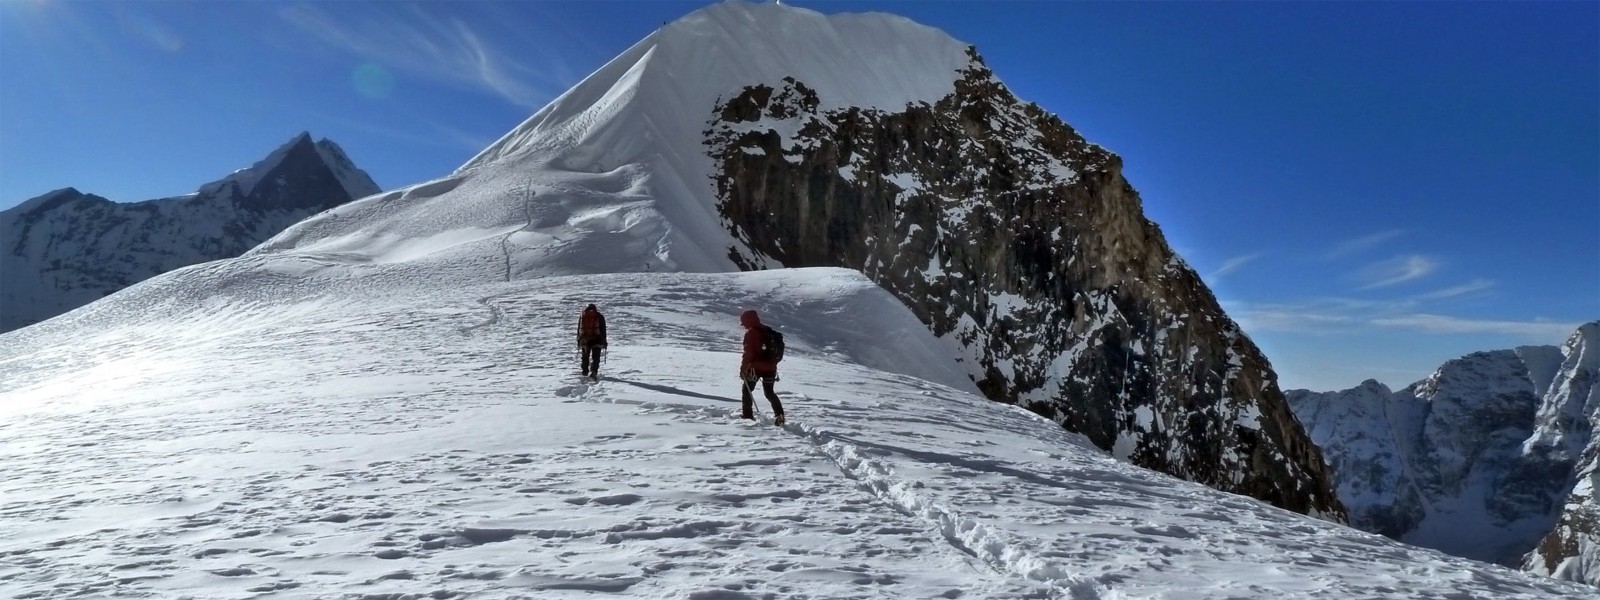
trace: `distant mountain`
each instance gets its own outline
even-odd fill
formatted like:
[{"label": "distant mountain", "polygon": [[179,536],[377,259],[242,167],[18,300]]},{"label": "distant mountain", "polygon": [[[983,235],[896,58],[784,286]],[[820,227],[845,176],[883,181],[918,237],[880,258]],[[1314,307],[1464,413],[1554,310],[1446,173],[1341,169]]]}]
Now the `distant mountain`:
[{"label": "distant mountain", "polygon": [[[133,596],[559,597],[764,598],[1267,598],[1586,597],[1585,587],[1407,546],[1331,523],[1345,517],[1322,456],[1283,401],[1268,364],[1146,218],[1114,155],[1084,141],[1053,115],[1013,99],[967,46],[934,29],[885,14],[826,15],[780,4],[731,2],[704,7],[644,38],[449,176],[362,198],[306,218],[240,256],[170,271],[64,316],[0,336],[0,448],[9,476],[0,480],[0,554],[29,567],[0,574],[0,591],[27,598],[115,593]],[[738,418],[739,314],[752,308],[786,336],[780,391],[790,420],[782,429]],[[600,382],[575,382],[570,328],[587,302],[607,312],[612,348]],[[1127,464],[1157,467],[1233,493],[1198,486]],[[852,268],[779,269],[815,261],[846,261]]]},{"label": "distant mountain", "polygon": [[1590,435],[1600,417],[1600,400],[1595,382],[1600,373],[1600,321],[1581,326],[1563,346],[1533,346],[1471,354],[1445,363],[1432,376],[1396,392],[1370,379],[1359,387],[1337,392],[1287,391],[1290,405],[1329,461],[1341,500],[1349,511],[1350,525],[1414,544],[1480,560],[1515,565],[1571,579],[1600,583],[1600,563],[1594,562],[1598,547],[1592,482],[1600,449]]},{"label": "distant mountain", "polygon": [[303,218],[355,199],[380,192],[378,186],[329,139],[313,142],[309,134],[301,133],[254,165],[200,187],[197,192],[183,196],[132,203],[118,203],[70,188],[50,192],[0,213],[0,331],[14,330],[59,315],[163,272],[198,263],[237,256]]}]

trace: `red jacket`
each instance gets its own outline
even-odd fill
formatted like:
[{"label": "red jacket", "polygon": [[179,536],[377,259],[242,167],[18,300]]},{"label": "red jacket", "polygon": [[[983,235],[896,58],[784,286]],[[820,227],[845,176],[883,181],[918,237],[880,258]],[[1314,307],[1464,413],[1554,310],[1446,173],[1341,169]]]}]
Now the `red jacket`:
[{"label": "red jacket", "polygon": [[765,359],[762,350],[764,338],[764,330],[760,324],[748,328],[744,336],[741,369],[753,369],[757,375],[769,376],[776,374],[776,364]]}]

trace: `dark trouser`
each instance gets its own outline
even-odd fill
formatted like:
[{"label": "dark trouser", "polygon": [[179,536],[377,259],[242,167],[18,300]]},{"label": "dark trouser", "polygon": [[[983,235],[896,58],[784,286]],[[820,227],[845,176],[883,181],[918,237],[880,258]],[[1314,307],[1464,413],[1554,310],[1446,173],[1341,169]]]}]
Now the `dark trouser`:
[{"label": "dark trouser", "polygon": [[[768,376],[757,377],[762,383],[764,395],[771,404],[774,415],[782,415],[784,410],[774,388],[774,377]],[[752,392],[756,382],[752,380],[743,383],[741,387],[742,413],[743,418],[753,418],[753,401]]]},{"label": "dark trouser", "polygon": [[580,360],[580,365],[582,370],[582,374],[586,376],[598,376],[598,370],[603,346],[597,343],[589,343],[582,346],[582,354]]}]

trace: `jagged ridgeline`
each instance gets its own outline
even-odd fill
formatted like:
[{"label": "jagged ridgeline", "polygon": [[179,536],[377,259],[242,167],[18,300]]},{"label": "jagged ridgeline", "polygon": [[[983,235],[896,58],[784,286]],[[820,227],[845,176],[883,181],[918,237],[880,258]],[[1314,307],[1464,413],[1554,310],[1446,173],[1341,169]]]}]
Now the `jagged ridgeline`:
[{"label": "jagged ridgeline", "polygon": [[124,204],[68,187],[34,198],[0,213],[0,333],[21,328],[73,310],[159,274],[190,265],[237,256],[309,216],[381,190],[331,139],[313,140],[309,133],[300,133],[251,166],[199,187],[193,194]]},{"label": "jagged ridgeline", "polygon": [[1326,518],[1344,519],[1320,454],[1289,411],[1267,359],[1223,311],[1198,276],[1167,245],[1158,227],[1144,217],[1138,194],[1122,176],[1119,157],[1087,141],[1058,117],[1013,96],[972,48],[968,47],[969,66],[960,73],[952,93],[934,102],[910,103],[901,112],[855,107],[826,110],[825,93],[792,76],[777,85],[751,85],[714,106],[703,141],[713,160],[717,208],[739,244],[729,246],[729,258],[742,268],[842,266],[862,271],[902,300],[940,337],[955,343],[969,373],[990,398],[1027,407],[1140,465]]}]

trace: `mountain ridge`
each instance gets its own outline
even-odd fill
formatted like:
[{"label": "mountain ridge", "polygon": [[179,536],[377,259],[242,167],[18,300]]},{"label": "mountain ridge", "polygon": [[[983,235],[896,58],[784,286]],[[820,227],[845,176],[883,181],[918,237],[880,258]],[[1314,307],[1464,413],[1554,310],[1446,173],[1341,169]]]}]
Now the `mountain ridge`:
[{"label": "mountain ridge", "polygon": [[[0,337],[0,452],[16,470],[0,487],[17,502],[0,549],[29,567],[0,574],[0,586],[38,598],[60,593],[228,596],[279,592],[360,597],[495,595],[739,598],[804,595],[880,598],[1366,598],[1492,594],[1510,598],[1583,597],[1582,587],[1404,545],[1345,527],[1313,445],[1292,435],[1269,368],[1224,313],[1170,311],[1210,296],[1179,256],[1144,252],[1164,245],[1111,156],[1055,125],[1035,132],[1044,111],[1007,101],[974,65],[968,47],[942,41],[969,62],[947,74],[956,100],[904,98],[903,113],[827,108],[831,91],[783,73],[704,94],[707,106],[672,106],[674,97],[640,98],[640,83],[675,66],[670,48],[646,47],[590,77],[562,137],[523,137],[445,177],[362,198],[306,218],[240,256],[172,270],[74,312]],[[928,211],[903,210],[907,238],[951,244],[916,258],[918,278],[1024,281],[1080,292],[1048,319],[1022,312],[1050,302],[982,282],[976,295],[949,294],[972,324],[1062,323],[1071,337],[1022,340],[1066,351],[1049,359],[1004,347],[987,331],[929,328],[927,311],[857,269],[785,268],[794,238],[739,233],[718,194],[716,164],[727,159],[821,167],[816,182],[885,180]],[[946,204],[932,178],[865,162],[825,163],[829,145],[929,139],[971,125],[978,131],[966,144],[928,145],[930,168],[1009,149],[1017,139],[1039,140],[1040,153],[983,173],[953,168],[950,185],[1017,184],[1087,218],[1032,232],[996,215],[1043,207],[1006,196]],[[789,425],[737,420],[738,314],[752,307],[785,332],[790,346],[781,373]],[[1077,434],[1027,408],[981,398],[971,365],[1012,377],[1059,367],[1082,392]],[[586,303],[600,304],[614,336],[600,382],[574,378],[571,325]],[[1255,484],[1318,519],[1129,464],[1138,455],[1204,466],[1209,453],[1228,458],[1211,478],[1240,492]],[[971,241],[1009,247],[1020,241],[1091,275],[1095,287],[1000,251],[958,248],[936,230],[957,222],[989,226]],[[768,18],[776,8],[734,2],[692,14],[686,23]],[[1146,386],[1175,364],[1200,393]],[[782,185],[762,186],[772,209],[810,209]],[[1157,427],[1199,437],[1196,444],[1142,435]],[[901,21],[862,15],[840,21],[885,24],[874,44]],[[653,115],[694,117],[664,130]],[[678,55],[711,59],[685,40]],[[1171,404],[1134,404],[1147,393]],[[1042,156],[1053,147],[1081,156]]]},{"label": "mountain ridge", "polygon": [[1351,525],[1411,543],[1475,559],[1518,566],[1544,574],[1600,585],[1592,566],[1600,547],[1584,516],[1594,511],[1592,496],[1582,484],[1592,476],[1596,442],[1591,433],[1600,417],[1594,381],[1600,378],[1600,365],[1592,349],[1600,339],[1600,321],[1578,327],[1563,346],[1524,346],[1513,349],[1477,352],[1446,362],[1428,378],[1394,392],[1372,380],[1347,391],[1320,393],[1298,390],[1287,391],[1290,404],[1330,461],[1341,497],[1351,511]]},{"label": "mountain ridge", "polygon": [[359,197],[378,192],[377,186],[330,140],[315,141],[304,131],[253,165],[180,196],[121,204],[68,187],[36,197],[0,213],[0,284],[0,332],[16,329],[68,311],[160,273],[188,265],[238,255],[303,218]]},{"label": "mountain ridge", "polygon": [[[978,219],[995,210],[1057,220],[1062,226],[1021,241],[995,219],[959,229],[971,238],[993,235],[994,252],[974,250],[945,280],[1029,271],[1000,285],[959,288],[968,328],[924,320],[949,343],[964,369],[992,398],[1033,408],[1146,466],[1271,501],[1289,509],[1343,519],[1319,457],[1281,400],[1270,365],[1143,215],[1137,195],[1114,167],[1121,159],[1089,143],[1058,118],[1012,97],[971,47],[939,31],[880,14],[832,16],[793,7],[732,1],[701,8],[630,47],[447,177],[352,204],[297,224],[252,252],[338,255],[345,262],[389,264],[402,255],[409,267],[470,283],[471,272],[450,265],[480,262],[501,280],[598,271],[714,272],[792,266],[848,266],[870,274],[926,318],[933,313],[911,289],[877,275],[870,264],[785,255],[783,247],[864,256],[863,239],[801,238],[779,228],[759,229],[741,215],[783,214],[789,226],[845,232],[875,217],[849,211],[897,210],[894,190],[874,182],[865,191],[835,181],[844,165],[830,149],[849,142],[885,160],[904,151],[895,141],[918,140],[929,173],[1011,156],[978,180],[962,179],[973,196],[958,201],[927,193],[918,203],[940,203],[949,227],[912,213],[896,234],[949,229],[965,214]],[[1026,322],[1055,329],[1013,348],[1003,336]],[[944,138],[916,138],[912,129],[878,128],[890,114]],[[942,251],[921,245],[903,258],[927,263]],[[898,253],[880,218],[879,256]],[[824,187],[841,195],[803,203],[798,195]],[[916,176],[875,170],[910,187]],[[739,161],[752,176],[737,184]],[[606,255],[603,265],[583,260],[586,255]],[[1014,352],[1023,373],[1005,366]],[[1023,180],[1023,168],[1043,179]]]}]

